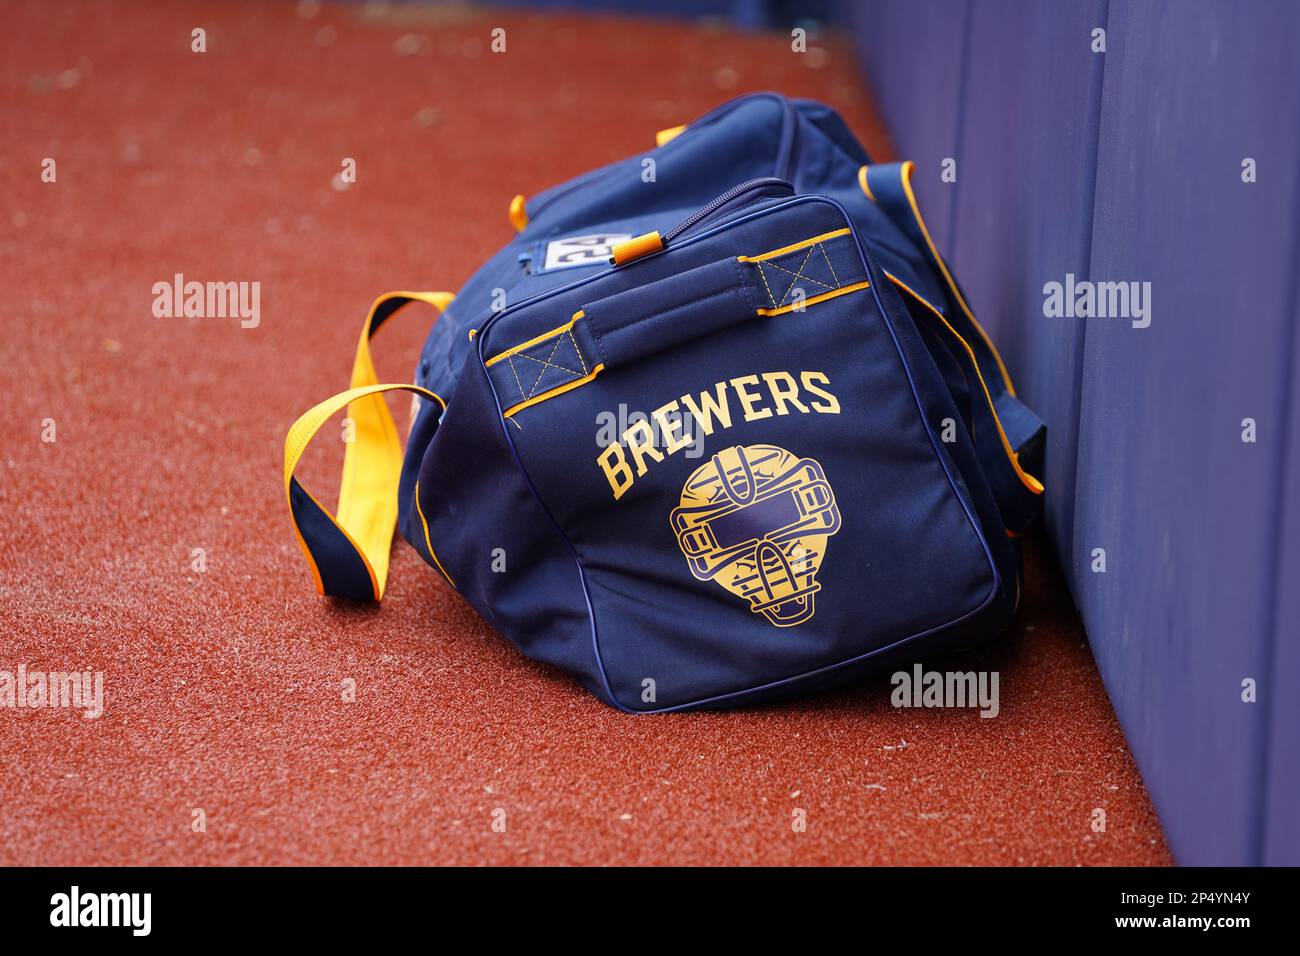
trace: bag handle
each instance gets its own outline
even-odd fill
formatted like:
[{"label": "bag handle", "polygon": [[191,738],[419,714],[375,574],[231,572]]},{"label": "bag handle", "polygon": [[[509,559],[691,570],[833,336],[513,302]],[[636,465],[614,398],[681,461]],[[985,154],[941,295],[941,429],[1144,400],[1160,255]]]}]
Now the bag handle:
[{"label": "bag handle", "polygon": [[[411,302],[424,302],[441,313],[455,297],[447,292],[392,292],[376,299],[369,311],[359,339],[349,389],[320,402],[297,419],[286,434],[284,457],[285,491],[295,531],[321,595],[380,601],[386,584],[392,538],[398,516],[398,491],[403,455],[397,428],[383,396],[388,391],[405,390],[434,402],[445,411],[445,400],[428,389],[412,384],[379,384],[369,348],[369,339],[386,320]],[[345,406],[354,424],[354,439],[346,445],[337,516],[331,515],[294,477],[295,470],[309,443],[326,421]]]},{"label": "bag handle", "polygon": [[997,350],[972,313],[960,289],[934,243],[922,217],[911,182],[915,163],[906,162],[861,166],[858,181],[864,193],[883,210],[892,222],[921,250],[926,252],[945,282],[949,300],[946,316],[892,275],[893,282],[934,315],[959,342],[958,356],[966,356],[975,372],[991,415],[977,415],[986,423],[976,436],[977,452],[992,484],[1007,529],[1017,534],[1039,514],[1044,484],[1029,471],[1041,472],[1046,425],[1017,398],[1012,381]]},{"label": "bag handle", "polygon": [[757,317],[776,316],[813,307],[820,302],[868,288],[869,282],[850,229],[844,227],[755,255],[730,257],[648,281],[584,304],[566,323],[484,359],[505,419],[588,383],[605,371]]}]

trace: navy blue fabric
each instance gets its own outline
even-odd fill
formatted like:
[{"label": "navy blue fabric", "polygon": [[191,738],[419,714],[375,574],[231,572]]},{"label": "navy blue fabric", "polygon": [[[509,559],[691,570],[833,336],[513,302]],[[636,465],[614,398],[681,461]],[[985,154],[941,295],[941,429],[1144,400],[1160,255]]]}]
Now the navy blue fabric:
[{"label": "navy blue fabric", "polygon": [[372,580],[361,555],[346,535],[295,478],[290,478],[289,501],[295,525],[303,536],[315,545],[312,552],[324,594],[358,601],[372,601],[376,599]]},{"label": "navy blue fabric", "polygon": [[696,267],[666,290],[658,285],[640,286],[585,305],[583,311],[592,328],[605,368],[617,368],[669,346],[712,334],[734,323],[754,317],[759,301],[756,275],[733,257]]},{"label": "navy blue fabric", "polygon": [[[654,189],[640,181],[641,156],[608,166],[531,199],[528,227],[469,282],[429,335],[416,382],[448,398],[446,413],[424,402],[411,432],[400,494],[402,534],[498,629],[526,653],[576,674],[593,693],[623,710],[646,712],[738,704],[818,689],[993,636],[1009,622],[1018,602],[1021,573],[996,474],[988,475],[980,435],[993,414],[964,359],[917,308],[916,294],[947,315],[952,307],[930,255],[856,185],[866,155],[831,109],[762,93],[724,104],[657,151]],[[651,231],[673,236],[664,250],[616,268],[585,252],[597,238]],[[755,186],[694,222],[691,216],[739,183],[765,177],[785,178],[794,189]],[[1032,444],[1042,425],[1018,405],[1007,405],[1009,433]],[[583,266],[563,269],[547,247],[557,241],[579,251]],[[890,276],[915,291],[905,297]]]}]

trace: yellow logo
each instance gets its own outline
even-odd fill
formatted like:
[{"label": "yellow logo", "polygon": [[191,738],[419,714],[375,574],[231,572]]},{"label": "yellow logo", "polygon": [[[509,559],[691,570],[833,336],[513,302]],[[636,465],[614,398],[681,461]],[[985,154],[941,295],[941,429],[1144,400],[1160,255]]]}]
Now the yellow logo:
[{"label": "yellow logo", "polygon": [[671,512],[670,523],[693,575],[700,580],[713,580],[728,591],[749,601],[751,610],[780,628],[801,624],[814,616],[814,596],[821,586],[815,580],[825,552],[825,539],[839,531],[841,520],[834,494],[819,463],[770,444],[728,447],[692,473],[682,491],[680,505]]}]

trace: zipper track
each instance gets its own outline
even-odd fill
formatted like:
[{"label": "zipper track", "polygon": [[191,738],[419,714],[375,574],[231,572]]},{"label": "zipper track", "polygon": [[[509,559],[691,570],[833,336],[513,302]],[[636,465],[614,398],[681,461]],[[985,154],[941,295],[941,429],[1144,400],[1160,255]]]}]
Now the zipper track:
[{"label": "zipper track", "polygon": [[760,177],[745,181],[734,186],[698,210],[662,236],[662,241],[666,245],[678,236],[746,192],[769,186],[778,186],[788,188],[793,192],[793,187],[783,179],[772,177]]},{"label": "zipper track", "polygon": [[[501,311],[490,314],[480,327],[474,341],[474,351],[481,364],[484,360],[483,347],[492,328],[505,316],[517,314],[525,308],[545,299],[570,290],[599,280],[611,274],[617,267],[611,266],[592,274],[576,278],[573,282],[537,293],[511,305]],[[732,220],[714,227],[706,232],[686,238],[687,244],[702,240],[718,231],[732,227],[754,216],[768,214],[789,205],[810,201],[817,197],[796,195],[783,204],[744,216],[738,220]]]}]

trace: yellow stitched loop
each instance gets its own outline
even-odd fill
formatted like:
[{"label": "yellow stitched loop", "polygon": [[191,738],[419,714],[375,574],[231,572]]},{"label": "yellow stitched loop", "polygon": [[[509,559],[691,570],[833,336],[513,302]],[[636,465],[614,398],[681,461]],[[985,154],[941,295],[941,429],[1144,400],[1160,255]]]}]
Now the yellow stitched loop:
[{"label": "yellow stitched loop", "polygon": [[738,256],[740,262],[761,262],[789,254],[826,241],[850,234],[851,230],[847,227],[829,232],[755,256]]},{"label": "yellow stitched loop", "polygon": [[[806,299],[801,303],[805,308],[839,296],[870,288],[869,280],[853,283]],[[793,303],[773,309],[765,308],[758,308],[755,313],[762,316],[774,316],[783,315],[797,310],[797,304]]]},{"label": "yellow stitched loop", "polygon": [[[311,493],[303,489],[354,546],[368,570],[376,601],[382,598],[387,576],[391,539],[397,516],[397,488],[402,462],[401,448],[394,429],[391,445],[383,438],[377,443],[373,431],[366,438],[367,445],[354,468],[349,499],[341,490],[337,517],[330,514]],[[410,391],[445,406],[441,398],[429,390],[410,384],[376,384],[339,393],[311,408],[294,422],[286,435],[284,461],[284,487],[291,509],[290,486],[297,465],[311,440],[328,419],[345,407],[361,407],[364,401],[377,400],[388,414],[381,393],[397,390]],[[323,593],[323,586],[313,553],[300,528],[295,525],[299,542],[311,566],[318,590]],[[348,453],[363,441],[359,423],[354,440],[349,444]]]},{"label": "yellow stitched loop", "polygon": [[[757,309],[757,314],[763,316],[776,316],[799,310],[800,303],[787,301],[801,279],[824,290],[804,300],[801,305],[805,307],[842,295],[868,288],[870,283],[866,280],[845,285],[836,272],[824,245],[828,241],[849,235],[851,230],[843,228],[756,256],[739,256],[738,261],[755,266],[771,305]],[[818,258],[824,263],[833,281],[833,285],[805,274],[804,270]],[[804,255],[796,271],[779,265],[776,260],[782,257],[796,254],[802,250]],[[778,299],[772,285],[773,281],[783,281],[786,276],[790,277],[784,293]],[[784,275],[769,277],[768,270],[776,270]]]},{"label": "yellow stitched loop", "polygon": [[543,333],[490,358],[485,362],[485,366],[489,367],[518,353],[557,336],[571,331],[575,323],[585,317],[585,313],[579,309],[568,322],[561,326]]},{"label": "yellow stitched loop", "polygon": [[[285,442],[284,484],[288,498],[295,468],[312,437],[329,418],[346,406],[353,425],[352,440],[346,444],[337,515],[332,517],[322,506],[321,510],[353,545],[370,575],[375,600],[382,598],[387,576],[391,541],[397,518],[397,496],[403,453],[397,427],[384,399],[385,391],[406,390],[446,408],[443,399],[432,391],[410,384],[379,384],[368,344],[378,316],[385,319],[412,302],[424,302],[441,313],[455,297],[449,292],[394,292],[379,297],[371,306],[360,335],[353,366],[350,388],[309,409],[290,428]],[[299,542],[308,560],[319,591],[323,591],[320,574],[309,542],[295,524]]]}]

